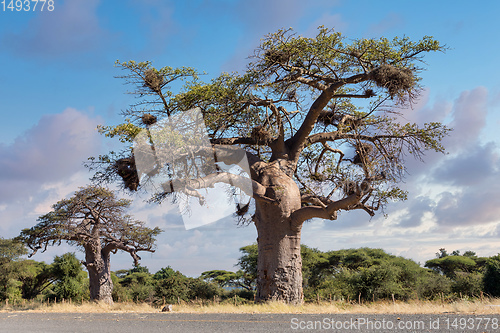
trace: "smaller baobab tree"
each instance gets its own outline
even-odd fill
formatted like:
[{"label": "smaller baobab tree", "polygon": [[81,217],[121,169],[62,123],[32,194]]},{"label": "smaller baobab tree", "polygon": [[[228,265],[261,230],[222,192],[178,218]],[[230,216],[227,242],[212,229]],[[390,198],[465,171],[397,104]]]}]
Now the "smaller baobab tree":
[{"label": "smaller baobab tree", "polygon": [[125,215],[125,209],[130,206],[131,200],[117,198],[113,192],[105,188],[94,186],[82,187],[71,198],[61,200],[52,206],[52,211],[38,218],[39,223],[30,229],[23,229],[18,238],[32,250],[30,257],[40,250],[44,252],[49,245],[59,245],[64,241],[83,248],[86,260],[82,262],[89,272],[90,296],[92,300],[112,303],[112,292],[113,286],[110,273],[110,255],[120,250],[128,252],[132,257],[136,266],[140,259],[136,252],[143,251],[154,252],[155,238],[161,231],[158,227],[153,229],[146,227],[143,222],[135,220],[129,215]]}]

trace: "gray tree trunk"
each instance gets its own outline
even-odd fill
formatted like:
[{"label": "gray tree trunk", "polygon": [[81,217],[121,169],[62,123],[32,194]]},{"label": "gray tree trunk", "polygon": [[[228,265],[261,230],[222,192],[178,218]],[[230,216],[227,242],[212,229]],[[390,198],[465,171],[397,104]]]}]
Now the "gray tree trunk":
[{"label": "gray tree trunk", "polygon": [[86,265],[89,275],[89,279],[90,299],[96,301],[101,301],[109,304],[113,304],[112,294],[113,286],[110,270],[110,252],[104,253],[99,246],[94,246],[90,245],[85,247],[86,253]]},{"label": "gray tree trunk", "polygon": [[255,223],[258,233],[258,257],[257,290],[256,301],[282,301],[295,304],[303,302],[302,277],[302,263],[300,249],[301,226],[293,226],[290,216],[292,212],[301,207],[301,199],[299,189],[294,181],[277,168],[271,167],[265,169],[258,181],[267,188],[266,196],[277,201],[274,203],[257,201]]}]

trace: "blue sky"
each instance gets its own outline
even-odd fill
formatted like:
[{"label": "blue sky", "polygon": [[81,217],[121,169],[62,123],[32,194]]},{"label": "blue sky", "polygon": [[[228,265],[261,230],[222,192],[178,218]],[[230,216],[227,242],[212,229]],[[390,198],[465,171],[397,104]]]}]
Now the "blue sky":
[{"label": "blue sky", "polygon": [[[425,90],[419,102],[405,114],[409,121],[442,121],[456,129],[445,142],[449,155],[428,154],[425,164],[409,161],[410,174],[403,186],[410,192],[408,201],[389,206],[388,217],[378,216],[372,219],[358,212],[342,214],[338,221],[313,221],[304,225],[302,243],[325,250],[366,246],[382,248],[391,253],[424,262],[442,247],[452,250],[474,250],[480,255],[497,255],[500,235],[500,163],[499,159],[500,87],[496,72],[500,43],[498,39],[500,5],[495,2],[419,1],[300,1],[294,0],[214,1],[55,0],[55,10],[51,12],[0,12],[0,108],[2,115],[0,138],[0,237],[14,237],[21,229],[35,225],[37,216],[47,212],[52,204],[88,183],[89,174],[81,165],[88,156],[109,150],[112,143],[97,135],[96,124],[117,124],[121,119],[118,113],[132,101],[123,82],[113,77],[122,74],[113,65],[116,60],[151,60],[157,66],[190,66],[207,73],[207,80],[221,72],[242,71],[261,37],[280,28],[293,27],[297,33],[311,36],[319,25],[335,28],[348,38],[409,36],[415,40],[430,34],[450,48],[447,52],[427,56],[427,70],[422,74]],[[255,227],[238,228],[231,219],[186,231],[179,216],[171,206],[152,207],[136,202],[133,214],[150,225],[163,227],[166,231],[159,237],[157,254],[143,254],[143,263],[153,271],[169,265],[193,277],[208,269],[233,269],[239,255],[238,248],[256,241]],[[51,261],[54,255],[75,250],[63,245],[33,259]],[[129,268],[132,261],[125,255],[117,255],[112,260],[112,269]]]}]

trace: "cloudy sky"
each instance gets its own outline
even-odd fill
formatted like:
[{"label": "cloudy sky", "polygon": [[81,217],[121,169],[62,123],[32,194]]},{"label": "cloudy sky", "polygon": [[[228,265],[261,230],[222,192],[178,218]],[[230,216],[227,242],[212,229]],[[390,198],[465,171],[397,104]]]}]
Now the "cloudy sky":
[{"label": "cloudy sky", "polygon": [[[244,1],[222,0],[203,1],[121,0],[54,0],[54,11],[19,12],[0,9],[0,108],[2,115],[0,138],[0,236],[5,238],[17,236],[21,229],[33,226],[38,216],[49,211],[52,204],[88,183],[89,173],[81,166],[86,157],[108,151],[113,143],[100,137],[95,129],[98,124],[112,125],[120,122],[119,112],[133,100],[125,94],[127,88],[116,76],[121,74],[113,65],[116,60],[152,60],[155,66],[189,66],[208,73],[208,79],[222,72],[241,71],[263,36],[280,28],[292,27],[300,34],[311,35],[319,25],[335,28],[349,38],[407,36],[417,39],[430,34],[450,48],[447,52],[427,56],[427,71],[423,73],[424,93],[413,109],[405,111],[405,117],[412,122],[442,121],[455,129],[445,141],[448,155],[430,153],[425,158],[425,163],[408,160],[409,174],[403,187],[410,192],[407,202],[392,204],[387,211],[388,217],[378,216],[370,220],[367,214],[359,212],[343,213],[337,221],[312,220],[303,227],[303,243],[324,251],[357,247],[374,247],[424,263],[443,247],[449,250],[473,250],[483,257],[499,253],[500,227],[500,162],[499,158],[500,86],[496,72],[500,43],[498,38],[500,5],[495,2],[435,1],[340,1],[264,0]],[[177,209],[172,205],[147,206],[138,197],[131,214],[165,230],[158,238],[158,248],[156,254],[144,254],[142,263],[153,272],[168,265],[193,277],[208,269],[234,270],[240,247],[256,242],[255,227],[238,227],[231,218],[198,228],[186,230]],[[33,259],[51,262],[54,255],[76,250],[67,245],[36,255]],[[112,260],[112,270],[131,267],[131,258],[118,253]]]}]

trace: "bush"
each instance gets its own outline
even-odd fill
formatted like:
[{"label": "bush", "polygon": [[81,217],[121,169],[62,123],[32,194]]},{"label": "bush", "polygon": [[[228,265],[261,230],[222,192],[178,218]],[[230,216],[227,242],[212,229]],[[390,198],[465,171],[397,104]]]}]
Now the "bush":
[{"label": "bush", "polygon": [[84,283],[87,277],[87,273],[83,270],[81,262],[76,257],[74,253],[67,253],[60,256],[56,256],[52,265],[52,273],[56,281],[55,285],[53,289],[54,295],[58,299],[65,299],[80,300],[87,293],[89,293],[88,288],[85,288],[86,284]]},{"label": "bush", "polygon": [[180,273],[174,270],[169,266],[166,267],[161,269],[153,275],[153,279],[155,280],[159,280],[166,279]]},{"label": "bush", "polygon": [[458,295],[473,297],[477,297],[483,289],[483,274],[479,273],[473,273],[457,272],[453,281],[451,284],[451,291]]},{"label": "bush", "polygon": [[113,291],[113,299],[118,301],[123,300],[130,300],[140,302],[148,301],[149,302],[153,301],[155,286],[155,282],[152,275],[145,270],[135,270],[133,269],[128,271],[128,274],[123,276],[121,279],[117,278],[113,273],[112,277],[114,286]]},{"label": "bush", "polygon": [[189,279],[189,286],[190,292],[189,297],[192,301],[192,299],[198,299],[211,300],[218,296],[222,295],[223,289],[214,283],[204,281],[198,278],[199,279]]},{"label": "bush", "polygon": [[165,279],[159,280],[156,284],[154,294],[154,296],[157,302],[162,302],[163,300],[167,303],[177,303],[179,300],[188,301],[190,297],[190,292],[189,279],[180,273],[178,271],[177,274]]},{"label": "bush", "polygon": [[255,293],[256,292],[241,288],[236,288],[228,290],[223,290],[221,297],[224,300],[229,299],[233,299],[234,301],[234,297],[240,298],[241,299],[245,299],[249,301],[254,301],[255,295]]},{"label": "bush", "polygon": [[491,296],[496,297],[500,297],[500,254],[489,258],[486,262],[484,275],[483,279],[484,287],[484,291]]},{"label": "bush", "polygon": [[[386,253],[381,249],[362,248],[327,252],[326,256],[316,255],[316,259],[309,271],[322,278],[309,278],[309,283],[304,289],[305,298],[311,300],[316,299],[318,295],[323,298],[328,297],[356,299],[360,297],[364,300],[381,299],[391,299],[393,295],[398,299],[407,300],[415,295],[420,275],[424,275],[427,271],[412,260],[394,256]],[[326,258],[328,263],[324,263]]]},{"label": "bush", "polygon": [[437,273],[429,271],[419,277],[417,285],[417,293],[420,298],[433,299],[439,298],[444,294],[446,295],[450,293],[451,289],[451,285],[452,281],[445,276]]}]

